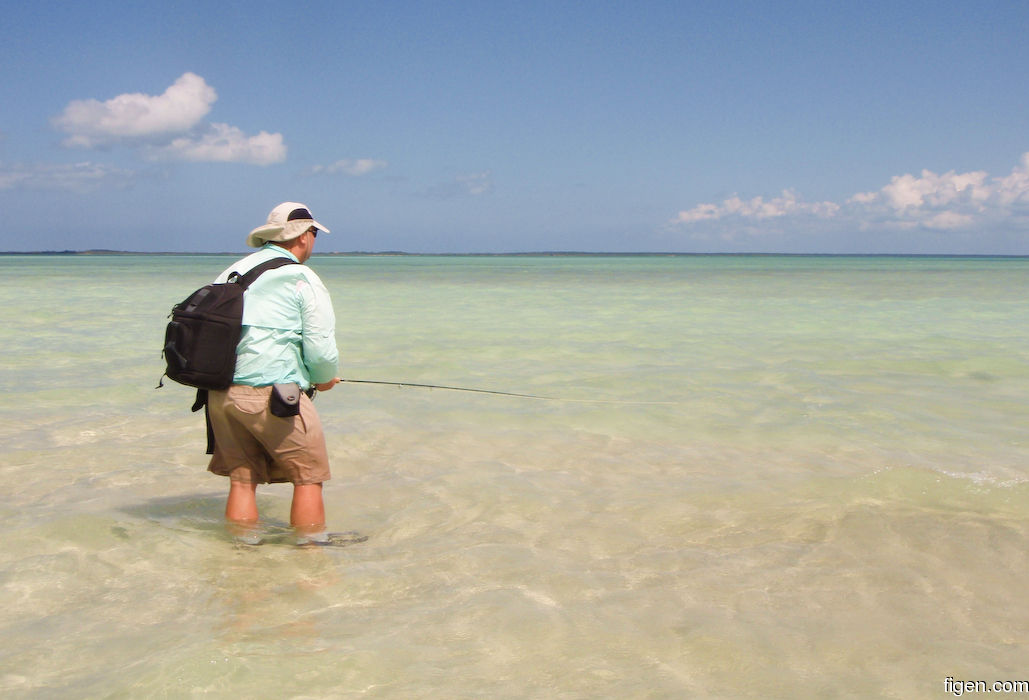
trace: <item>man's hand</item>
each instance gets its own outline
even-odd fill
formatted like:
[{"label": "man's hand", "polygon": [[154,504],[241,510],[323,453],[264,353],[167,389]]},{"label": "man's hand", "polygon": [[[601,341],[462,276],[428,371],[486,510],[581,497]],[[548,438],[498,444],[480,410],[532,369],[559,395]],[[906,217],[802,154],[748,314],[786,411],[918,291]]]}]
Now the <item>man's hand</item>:
[{"label": "man's hand", "polygon": [[341,381],[341,377],[336,377],[331,380],[327,382],[313,385],[319,391],[327,391],[333,388],[337,384]]}]

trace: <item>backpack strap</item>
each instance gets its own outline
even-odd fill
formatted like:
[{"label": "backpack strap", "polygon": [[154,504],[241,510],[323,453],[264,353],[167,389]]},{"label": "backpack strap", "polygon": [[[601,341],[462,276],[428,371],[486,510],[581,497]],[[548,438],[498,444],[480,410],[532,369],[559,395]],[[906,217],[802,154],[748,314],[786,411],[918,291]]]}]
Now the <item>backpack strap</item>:
[{"label": "backpack strap", "polygon": [[300,264],[290,259],[283,257],[277,257],[258,265],[242,275],[234,271],[229,276],[227,281],[239,284],[244,290],[248,287],[262,274],[266,271],[290,264]]},{"label": "backpack strap", "polygon": [[195,401],[191,409],[192,412],[196,412],[203,408],[205,415],[206,436],[207,440],[206,454],[214,454],[215,438],[213,428],[210,418],[209,399],[208,390],[198,388]]}]

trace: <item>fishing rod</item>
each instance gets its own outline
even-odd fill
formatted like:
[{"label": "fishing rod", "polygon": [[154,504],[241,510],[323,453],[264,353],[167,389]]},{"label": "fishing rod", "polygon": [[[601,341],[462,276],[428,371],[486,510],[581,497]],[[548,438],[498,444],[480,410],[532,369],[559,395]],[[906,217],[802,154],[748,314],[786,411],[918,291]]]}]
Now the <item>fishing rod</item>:
[{"label": "fishing rod", "polygon": [[437,389],[497,395],[538,400],[585,403],[596,403],[634,405],[674,405],[680,402],[648,401],[630,401],[595,399],[573,399],[493,390],[452,386],[418,383],[371,380],[349,379],[341,378],[340,383],[346,383],[384,385],[419,388]]}]

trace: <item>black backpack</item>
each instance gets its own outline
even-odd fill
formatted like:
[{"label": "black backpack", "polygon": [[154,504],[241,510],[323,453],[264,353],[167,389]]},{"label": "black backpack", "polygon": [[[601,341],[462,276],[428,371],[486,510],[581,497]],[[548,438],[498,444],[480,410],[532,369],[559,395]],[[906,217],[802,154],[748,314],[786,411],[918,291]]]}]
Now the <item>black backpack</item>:
[{"label": "black backpack", "polygon": [[295,262],[291,259],[278,257],[258,265],[242,276],[235,272],[230,274],[227,282],[210,284],[200,288],[180,303],[173,306],[167,326],[162,354],[167,366],[165,374],[178,383],[204,390],[226,389],[231,385],[236,365],[236,350],[242,331],[243,293],[263,272]]}]

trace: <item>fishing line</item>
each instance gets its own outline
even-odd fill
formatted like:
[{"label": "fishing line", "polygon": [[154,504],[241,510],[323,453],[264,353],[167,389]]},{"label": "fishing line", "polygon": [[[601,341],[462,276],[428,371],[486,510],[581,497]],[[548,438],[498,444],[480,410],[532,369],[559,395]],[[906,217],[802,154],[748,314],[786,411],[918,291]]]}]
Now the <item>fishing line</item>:
[{"label": "fishing line", "polygon": [[369,384],[434,389],[489,394],[537,400],[584,403],[620,404],[625,405],[675,405],[680,402],[648,401],[633,401],[594,399],[575,399],[482,389],[430,384],[386,381],[350,379],[341,379],[340,382],[351,383]]}]

